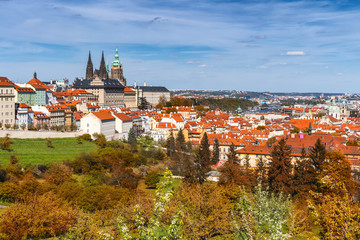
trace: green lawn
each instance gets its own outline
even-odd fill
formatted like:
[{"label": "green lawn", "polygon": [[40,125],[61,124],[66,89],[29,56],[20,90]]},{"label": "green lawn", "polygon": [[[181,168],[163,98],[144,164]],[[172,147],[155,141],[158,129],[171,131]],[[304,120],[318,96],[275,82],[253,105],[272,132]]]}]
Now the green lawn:
[{"label": "green lawn", "polygon": [[50,140],[52,140],[54,148],[49,148],[46,143],[46,139],[11,139],[11,151],[0,150],[0,163],[2,167],[7,166],[10,156],[14,155],[18,157],[20,161],[20,165],[23,166],[37,164],[42,164],[47,165],[53,162],[61,162],[64,160],[68,159],[72,160],[77,156],[84,152],[91,152],[97,149],[95,143],[85,141],[81,144],[78,143],[76,138],[54,138]]}]

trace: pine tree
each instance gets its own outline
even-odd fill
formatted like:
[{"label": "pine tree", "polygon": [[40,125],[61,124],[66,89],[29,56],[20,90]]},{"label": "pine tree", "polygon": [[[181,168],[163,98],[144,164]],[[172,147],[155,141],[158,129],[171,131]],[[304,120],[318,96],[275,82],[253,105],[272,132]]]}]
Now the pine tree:
[{"label": "pine tree", "polygon": [[137,107],[141,110],[144,110],[148,108],[149,104],[149,103],[146,99],[145,97],[140,97],[139,106]]},{"label": "pine tree", "polygon": [[326,148],[324,144],[322,144],[321,140],[318,138],[314,146],[310,150],[309,154],[308,155],[308,160],[307,165],[308,169],[306,169],[306,179],[312,190],[315,191],[320,192],[321,189],[319,181],[319,177],[323,172],[325,168],[326,162],[326,152],[327,154]]},{"label": "pine tree", "polygon": [[202,159],[202,162],[209,164],[210,160],[209,140],[208,139],[207,133],[205,132],[201,140],[200,150],[200,154]]},{"label": "pine tree", "polygon": [[278,143],[274,145],[271,154],[271,161],[269,166],[268,177],[269,186],[272,191],[276,192],[280,192],[291,193],[292,191],[292,167],[290,155],[291,153],[291,147],[285,143],[286,141],[283,137]]},{"label": "pine tree", "polygon": [[309,158],[314,168],[317,173],[321,173],[324,169],[324,165],[326,162],[326,148],[324,144],[322,144],[321,140],[318,138],[316,142],[314,147],[312,147],[309,153]]},{"label": "pine tree", "polygon": [[137,147],[137,140],[136,131],[134,127],[134,125],[130,130],[128,134],[128,142],[130,145],[132,150],[136,151]]},{"label": "pine tree", "polygon": [[182,130],[181,128],[178,132],[176,139],[176,147],[177,151],[186,151],[186,147],[185,138]]},{"label": "pine tree", "polygon": [[197,183],[201,184],[205,182],[206,180],[206,174],[210,169],[210,156],[209,143],[208,138],[206,133],[205,133],[202,138],[200,147],[196,150],[194,155],[193,157],[193,161],[190,160],[185,162],[185,180],[191,183]]},{"label": "pine tree", "polygon": [[218,163],[217,162],[219,161],[219,152],[220,154],[219,146],[219,142],[217,138],[215,138],[213,147],[213,151],[212,162],[214,165]]},{"label": "pine tree", "polygon": [[258,183],[261,183],[261,186],[266,186],[267,181],[266,176],[266,164],[263,158],[263,156],[259,156],[261,157],[259,158],[256,167],[257,167],[255,173],[256,178]]},{"label": "pine tree", "polygon": [[174,132],[171,132],[169,137],[168,138],[166,142],[167,154],[171,159],[174,155],[175,151],[175,139],[173,133]]},{"label": "pine tree", "polygon": [[297,159],[294,165],[294,177],[293,182],[294,190],[294,194],[299,194],[299,196],[305,195],[307,193],[312,189],[312,183],[311,179],[309,179],[308,175],[310,172],[311,174],[313,169],[310,162],[308,157],[307,156],[305,148],[302,148],[301,155],[301,157]]}]

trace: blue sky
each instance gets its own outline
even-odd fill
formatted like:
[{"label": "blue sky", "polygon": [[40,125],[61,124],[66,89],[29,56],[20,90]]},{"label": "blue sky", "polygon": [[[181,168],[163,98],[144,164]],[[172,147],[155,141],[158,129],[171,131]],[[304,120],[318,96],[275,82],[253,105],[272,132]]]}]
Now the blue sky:
[{"label": "blue sky", "polygon": [[165,0],[157,1],[135,0],[108,0],[104,1],[66,0],[0,0],[0,73],[16,82],[25,82],[31,79],[33,72],[37,71],[39,79],[45,81],[52,79],[83,77],[85,73],[88,51],[91,50],[94,66],[99,67],[101,51],[104,50],[106,59],[112,62],[115,48],[119,49],[120,60],[123,64],[125,76],[131,86],[135,81],[141,85],[145,80],[148,85],[164,85],[171,89],[228,89],[262,91],[311,92],[360,92],[360,4],[355,1],[323,1],[247,0],[243,1],[219,0]]}]

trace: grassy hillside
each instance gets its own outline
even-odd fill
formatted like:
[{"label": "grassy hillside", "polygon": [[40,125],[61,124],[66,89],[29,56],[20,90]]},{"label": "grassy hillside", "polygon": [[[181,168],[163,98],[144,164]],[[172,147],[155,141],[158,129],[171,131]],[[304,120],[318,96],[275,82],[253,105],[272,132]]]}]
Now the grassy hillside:
[{"label": "grassy hillside", "polygon": [[31,164],[43,164],[47,165],[53,162],[61,162],[66,159],[73,159],[77,156],[84,152],[90,152],[96,150],[96,146],[94,143],[85,141],[81,144],[78,143],[76,138],[55,138],[51,139],[53,144],[53,148],[49,148],[46,143],[46,139],[11,139],[11,151],[0,150],[0,164],[4,167],[8,164],[10,156],[14,155],[18,157],[20,161],[20,165],[24,166]]}]

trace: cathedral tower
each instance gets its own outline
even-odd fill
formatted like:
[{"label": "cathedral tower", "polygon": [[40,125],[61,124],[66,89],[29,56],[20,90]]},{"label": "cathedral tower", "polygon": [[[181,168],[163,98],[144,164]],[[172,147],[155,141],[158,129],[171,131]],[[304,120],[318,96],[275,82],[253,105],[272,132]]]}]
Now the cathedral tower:
[{"label": "cathedral tower", "polygon": [[93,77],[93,66],[91,58],[91,54],[89,50],[89,54],[88,61],[86,71],[86,79],[92,79]]},{"label": "cathedral tower", "polygon": [[123,76],[123,70],[122,65],[119,59],[118,50],[119,49],[116,49],[115,58],[113,62],[112,61],[111,72],[111,76],[113,79],[117,79],[122,85],[126,86],[126,80]]},{"label": "cathedral tower", "polygon": [[104,52],[102,52],[102,57],[100,65],[99,74],[99,78],[102,79],[107,79],[108,77],[108,76],[105,63],[104,56]]}]

